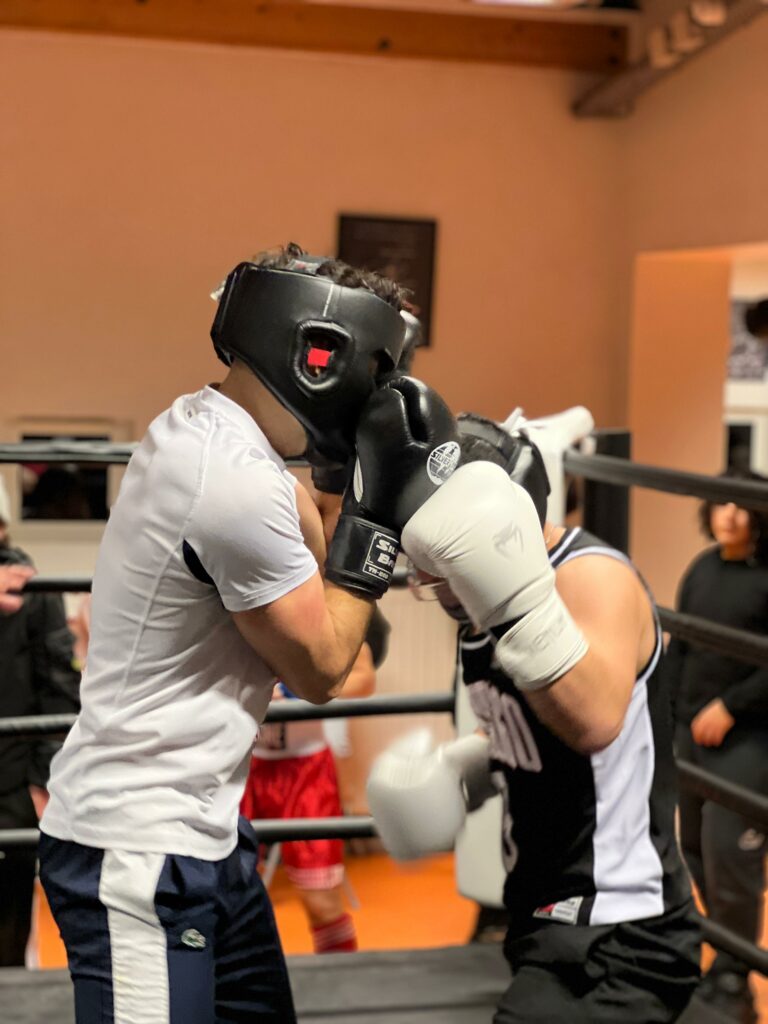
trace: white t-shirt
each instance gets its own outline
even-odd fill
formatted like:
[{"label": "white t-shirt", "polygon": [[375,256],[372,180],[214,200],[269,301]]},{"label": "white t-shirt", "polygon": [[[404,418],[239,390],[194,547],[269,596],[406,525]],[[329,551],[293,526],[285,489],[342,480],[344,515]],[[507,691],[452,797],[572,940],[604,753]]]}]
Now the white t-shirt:
[{"label": "white t-shirt", "polygon": [[[295,481],[250,415],[212,387],[179,399],[153,422],[130,462],[103,536],[94,578],[90,645],[81,691],[82,711],[52,766],[49,803],[40,825],[44,833],[96,847],[186,855],[212,860],[226,857],[235,846],[237,815],[258,724],[263,718],[275,680],[272,672],[240,636],[230,614],[270,603],[311,578],[318,566],[302,540],[295,496]],[[208,574],[215,586],[195,578],[189,563]]]}]

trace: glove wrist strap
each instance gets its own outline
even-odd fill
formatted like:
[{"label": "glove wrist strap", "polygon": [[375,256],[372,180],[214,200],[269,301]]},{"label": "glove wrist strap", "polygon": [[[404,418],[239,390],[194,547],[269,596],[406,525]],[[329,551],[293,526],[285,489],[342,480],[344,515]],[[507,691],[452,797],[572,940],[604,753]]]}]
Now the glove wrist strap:
[{"label": "glove wrist strap", "polygon": [[[506,630],[496,644],[495,655],[500,666],[520,690],[534,690],[542,688],[557,680],[585,656],[588,650],[587,641],[558,594],[554,589],[546,600],[510,627],[508,622]],[[498,636],[503,627],[494,627],[493,632]]]},{"label": "glove wrist strap", "polygon": [[389,587],[399,550],[399,534],[391,529],[379,526],[358,516],[341,514],[332,539],[326,563],[325,578],[340,586],[359,591],[377,598],[382,596]]}]

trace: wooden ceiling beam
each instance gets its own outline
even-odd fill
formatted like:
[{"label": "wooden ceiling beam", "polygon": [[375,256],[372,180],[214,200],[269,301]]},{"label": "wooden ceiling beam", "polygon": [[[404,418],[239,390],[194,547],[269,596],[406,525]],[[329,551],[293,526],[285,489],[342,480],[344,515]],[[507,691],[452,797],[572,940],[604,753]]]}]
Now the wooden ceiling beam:
[{"label": "wooden ceiling beam", "polygon": [[699,49],[689,53],[679,54],[677,62],[670,67],[661,68],[653,67],[647,54],[637,63],[624,69],[620,74],[611,76],[591,88],[573,104],[572,111],[579,118],[616,118],[627,117],[632,113],[639,98],[653,86],[673,74],[678,73],[692,61],[699,59],[721,41],[749,24],[757,18],[768,14],[767,0],[730,0],[726,22],[721,25],[703,30],[704,43]]},{"label": "wooden ceiling beam", "polygon": [[627,58],[627,32],[625,26],[550,20],[359,7],[325,4],[307,4],[290,0],[4,0],[0,5],[0,27],[98,34],[255,47],[279,48],[361,55],[556,67],[607,74],[624,68]]}]

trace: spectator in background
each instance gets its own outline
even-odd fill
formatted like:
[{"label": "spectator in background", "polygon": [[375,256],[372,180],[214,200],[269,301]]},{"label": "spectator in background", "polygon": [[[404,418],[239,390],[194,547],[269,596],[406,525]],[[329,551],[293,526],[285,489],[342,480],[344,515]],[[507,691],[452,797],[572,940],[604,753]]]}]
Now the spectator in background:
[{"label": "spectator in background", "polygon": [[[33,566],[23,565],[2,565],[0,569],[0,614],[5,615],[18,611],[22,605],[23,599],[19,594],[27,582],[34,574]],[[4,521],[1,516],[0,521]]]},{"label": "spectator in background", "polygon": [[[669,644],[666,667],[675,704],[677,757],[761,794],[768,795],[768,669],[724,656],[673,638]],[[701,524],[705,534],[717,542],[694,561],[680,582],[678,611],[760,634],[768,634],[768,517],[731,504],[717,505],[706,502],[701,507]],[[721,806],[684,790],[680,800],[681,846],[710,918],[753,942],[757,941],[762,915],[766,837],[745,818]],[[731,955],[720,951],[696,998],[716,1006],[734,1021],[751,1022],[756,1020],[748,979],[749,967]],[[764,479],[749,471],[730,470],[724,475],[736,478]]]},{"label": "spectator in background", "polygon": [[[67,627],[61,595],[30,593],[18,602],[18,608],[0,617],[0,717],[79,711],[78,693],[79,674],[73,667],[72,637]],[[46,789],[50,760],[59,745],[44,736],[40,740],[6,739],[0,738],[0,829],[36,827],[47,798]],[[30,929],[36,855],[34,847],[7,847],[0,846],[0,966],[23,966]],[[0,569],[7,572],[22,568],[32,573],[30,560],[24,552],[11,546],[9,535],[10,510],[5,490],[0,482]]]},{"label": "spectator in background", "polygon": [[46,467],[37,479],[35,486],[27,496],[25,503],[28,518],[41,519],[56,519],[67,520],[92,518],[90,506],[82,475],[77,466],[61,465],[51,465]]},{"label": "spectator in background", "polygon": [[[5,615],[18,611],[21,607],[23,600],[19,594],[29,579],[33,576],[35,571],[31,565],[0,565],[0,615]],[[4,528],[7,533],[7,525],[11,521],[9,495],[0,477],[0,533]]]}]

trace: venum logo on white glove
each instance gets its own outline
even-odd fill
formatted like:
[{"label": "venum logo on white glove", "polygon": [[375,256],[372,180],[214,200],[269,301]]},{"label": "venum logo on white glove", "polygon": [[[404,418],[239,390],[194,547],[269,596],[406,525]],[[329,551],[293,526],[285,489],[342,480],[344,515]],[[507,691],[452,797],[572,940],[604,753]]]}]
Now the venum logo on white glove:
[{"label": "venum logo on white glove", "polygon": [[513,558],[519,553],[523,552],[525,547],[523,535],[520,529],[517,525],[510,523],[505,526],[494,536],[493,540],[494,546],[498,553],[507,558]]}]

